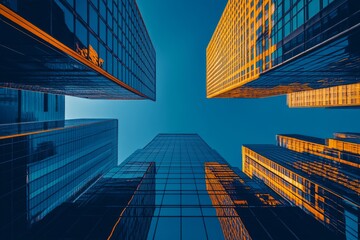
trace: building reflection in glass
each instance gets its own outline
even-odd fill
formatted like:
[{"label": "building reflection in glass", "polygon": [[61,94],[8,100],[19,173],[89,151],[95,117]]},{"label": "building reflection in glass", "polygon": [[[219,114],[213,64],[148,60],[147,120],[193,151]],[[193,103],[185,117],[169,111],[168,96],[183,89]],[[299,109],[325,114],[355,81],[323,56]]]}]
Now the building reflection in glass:
[{"label": "building reflection in glass", "polygon": [[[296,207],[290,205],[268,187],[248,177],[236,168],[231,168],[227,162],[200,137],[196,134],[160,134],[142,149],[136,151],[117,167],[107,168],[114,164],[111,157],[112,150],[107,148],[108,144],[114,144],[111,134],[103,129],[104,137],[99,137],[97,130],[102,122],[105,128],[114,123],[111,119],[102,121],[88,120],[80,128],[93,126],[92,131],[83,131],[83,134],[94,133],[93,138],[87,140],[86,145],[99,144],[94,138],[102,142],[105,148],[89,149],[96,154],[82,158],[85,162],[79,162],[76,169],[70,162],[71,168],[53,178],[49,177],[47,184],[71,185],[76,184],[79,174],[70,179],[67,175],[78,170],[91,175],[93,180],[88,181],[69,195],[60,190],[54,193],[59,201],[45,203],[46,209],[39,213],[30,209],[28,214],[34,214],[34,220],[27,228],[26,234],[20,236],[27,239],[159,239],[273,239],[319,239],[319,236],[329,239],[336,239],[337,235],[331,232],[314,219]],[[49,167],[36,171],[30,165],[25,167],[33,174],[28,174],[30,195],[36,198],[47,185],[35,185],[36,177],[41,177],[40,174],[49,174]],[[62,152],[56,141],[54,151],[47,139],[43,144],[37,145],[35,156],[41,159],[45,156],[50,160]],[[66,121],[61,129],[75,129],[82,120],[72,120],[76,122]],[[20,130],[16,129],[18,135],[35,131],[33,127]],[[18,199],[27,199],[26,191],[23,191]],[[46,147],[51,148],[42,155],[37,154]],[[106,157],[95,166],[95,160],[100,157]],[[56,165],[60,170],[62,161],[56,161]],[[13,220],[13,229],[20,229]],[[37,160],[45,165],[49,160]],[[19,236],[11,236],[6,239],[17,239]],[[29,204],[34,204],[36,200],[30,200]],[[104,172],[99,168],[104,165]],[[79,145],[74,147],[83,150]],[[50,129],[56,126],[46,126]],[[5,165],[1,171],[6,171]],[[64,194],[59,196],[57,192]]]},{"label": "building reflection in glass", "polygon": [[[230,182],[230,185],[237,177],[234,173],[232,174],[226,167],[221,165],[217,163],[205,163],[206,181],[206,187],[213,205],[216,206],[224,206],[224,208],[217,208],[216,212],[219,217],[219,219],[224,235],[225,239],[249,239],[250,236],[235,209],[235,205],[231,198],[227,193],[226,190],[219,180],[219,176],[217,176],[213,173],[213,169],[218,170],[223,170],[224,168],[225,172],[220,172],[222,179]],[[232,216],[228,218],[221,218],[221,216]]]},{"label": "building reflection in glass", "polygon": [[[137,162],[129,164],[115,167],[105,174],[98,180],[82,192],[57,208],[43,220],[33,227],[29,235],[34,239],[52,239],[56,238],[65,239],[146,239],[154,212],[155,196],[155,163],[146,163]],[[131,168],[136,169],[137,173],[130,178],[126,173]]]},{"label": "building reflection in glass", "polygon": [[[211,199],[213,206],[216,206],[216,213],[220,222],[225,239],[310,239],[320,239],[318,238],[335,239],[338,237],[333,235],[322,226],[310,217],[303,213],[296,207],[292,206],[265,185],[248,177],[235,168],[233,170],[228,164],[220,164],[216,162],[205,163],[207,183],[207,190]],[[306,229],[299,227],[306,225]],[[296,221],[289,219],[296,218]]]},{"label": "building reflection in glass", "polygon": [[79,120],[51,121],[0,125],[0,179],[1,183],[0,188],[0,239],[23,239],[26,231],[49,214],[57,207],[83,189],[86,185],[91,183],[117,163],[117,120],[91,120],[81,119]]},{"label": "building reflection in glass", "polygon": [[[152,218],[154,213],[155,207],[155,181],[156,167],[155,163],[150,163],[148,168],[146,172],[140,181],[133,195],[129,201],[127,207],[122,211],[118,220],[114,226],[108,238],[109,239],[146,239],[149,231]],[[136,166],[137,164],[131,165]]]},{"label": "building reflection in glass", "polygon": [[41,93],[28,91],[24,91],[4,88],[0,88],[0,113],[5,113],[0,115],[0,124],[16,123],[25,122],[40,121],[63,120],[65,119],[65,98],[64,96]]},{"label": "building reflection in glass", "polygon": [[342,234],[343,238],[350,239],[357,239],[359,236],[359,221],[360,203],[359,199],[360,189],[360,183],[359,160],[358,147],[360,143],[356,133],[341,133],[335,134],[335,138],[327,140],[299,135],[278,135],[278,146],[268,145],[243,145],[243,171],[252,178],[259,178],[280,195],[303,209],[326,226],[331,229]]},{"label": "building reflection in glass", "polygon": [[283,134],[277,135],[277,142],[278,146],[282,147],[298,152],[303,153],[307,153],[321,157],[357,168],[360,168],[360,139],[356,133],[351,134],[343,133],[335,133],[334,138],[324,139],[318,138],[295,134]]}]

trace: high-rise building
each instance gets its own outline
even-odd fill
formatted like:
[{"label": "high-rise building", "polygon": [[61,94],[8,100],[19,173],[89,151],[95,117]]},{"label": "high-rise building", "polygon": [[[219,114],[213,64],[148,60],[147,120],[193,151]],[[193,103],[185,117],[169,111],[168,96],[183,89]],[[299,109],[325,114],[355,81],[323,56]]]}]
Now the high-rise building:
[{"label": "high-rise building", "polygon": [[296,207],[291,205],[262,183],[250,179],[237,169],[230,166],[216,151],[212,149],[196,134],[160,134],[144,148],[136,151],[119,166],[114,168],[97,182],[71,201],[63,204],[36,225],[30,233],[36,239],[51,239],[55,238],[76,239],[258,239],[270,239],[336,239],[337,234],[331,232],[315,220]]},{"label": "high-rise building", "polygon": [[360,135],[356,133],[335,133],[333,138],[324,139],[295,134],[283,134],[277,135],[277,142],[278,146],[282,147],[298,152],[303,153],[307,153],[325,158],[336,162],[354,167],[360,169]]},{"label": "high-rise building", "polygon": [[72,0],[52,0],[48,1],[36,0],[32,1],[20,0],[0,0],[0,30],[2,34],[0,40],[0,87],[37,91],[61,95],[69,95],[87,98],[114,99],[156,99],[156,54],[142,17],[135,0],[108,1],[100,0],[93,1],[89,0],[76,1]]},{"label": "high-rise building", "polygon": [[[305,239],[328,238],[335,238],[339,236],[335,233],[333,236],[318,225],[315,220],[310,218],[301,212],[299,208],[291,206],[283,200],[275,193],[271,191],[266,187],[248,177],[237,169],[232,169],[226,164],[220,164],[216,162],[205,163],[206,179],[206,186],[213,206],[217,206],[216,211],[225,239]],[[305,230],[300,223],[304,223],[311,228]]]},{"label": "high-rise building", "polygon": [[33,92],[29,91],[16,90],[5,88],[0,88],[0,114],[0,124],[16,123],[36,121],[65,120],[65,97],[63,96],[44,93]]},{"label": "high-rise building", "polygon": [[146,239],[155,209],[155,164],[147,162],[135,162],[127,166],[133,169],[121,167],[114,167],[87,190],[70,200],[60,206],[47,216],[40,222],[34,225],[26,236],[31,239],[138,239]]},{"label": "high-rise building", "polygon": [[0,239],[24,239],[24,235],[27,229],[41,220],[56,208],[95,181],[111,168],[117,165],[117,120],[102,120],[80,119],[76,120],[50,121],[0,125]]},{"label": "high-rise building", "polygon": [[357,84],[342,85],[334,87],[306,91],[291,93],[287,95],[287,103],[289,107],[293,108],[322,107],[328,108],[335,107],[339,108],[360,107],[360,83],[355,83]]},{"label": "high-rise building", "polygon": [[272,145],[244,145],[242,149],[242,171],[252,178],[260,179],[277,193],[294,204],[302,209],[329,228],[341,234],[343,239],[359,239],[360,207],[360,150],[359,152],[360,141],[359,134],[353,133],[337,133],[334,138],[328,139],[323,139],[294,134],[282,135],[277,136],[278,142],[278,146]]},{"label": "high-rise building", "polygon": [[206,85],[208,98],[257,98],[343,85],[358,83],[360,71],[359,65],[360,51],[357,43],[360,39],[360,6],[357,0],[281,0],[277,1],[269,0],[229,0],[207,48],[206,55]]}]

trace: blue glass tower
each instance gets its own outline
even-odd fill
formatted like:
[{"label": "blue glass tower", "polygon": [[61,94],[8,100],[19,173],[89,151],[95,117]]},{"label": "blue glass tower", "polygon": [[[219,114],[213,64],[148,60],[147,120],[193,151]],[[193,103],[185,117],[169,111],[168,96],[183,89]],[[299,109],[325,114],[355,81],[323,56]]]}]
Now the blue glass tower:
[{"label": "blue glass tower", "polygon": [[97,182],[81,194],[74,200],[63,204],[35,226],[30,235],[36,239],[51,239],[55,238],[78,239],[264,239],[318,239],[322,237],[326,239],[337,239],[337,235],[330,232],[326,228],[296,207],[292,206],[263,184],[249,178],[236,169],[231,168],[228,164],[216,151],[212,149],[197,134],[160,134],[144,148],[136,151],[119,166],[112,169]]},{"label": "blue glass tower", "polygon": [[42,93],[2,88],[0,91],[0,113],[5,113],[0,115],[0,124],[14,123],[27,122],[38,121],[61,120],[65,120],[65,98],[64,96]]},{"label": "blue glass tower", "polygon": [[34,239],[54,239],[54,238],[67,239],[146,239],[150,226],[155,207],[155,163],[137,162],[130,165],[135,170],[131,175],[129,169],[122,167],[114,167],[85,191],[80,193],[72,201],[68,201],[57,208],[42,221],[34,225],[27,237]]},{"label": "blue glass tower", "polygon": [[27,230],[64,202],[70,199],[93,183],[112,167],[117,165],[117,120],[91,120],[81,119],[75,120],[35,122],[16,124],[0,125],[0,183],[0,235],[0,239],[23,239]]},{"label": "blue glass tower", "polygon": [[0,86],[26,90],[38,91],[62,95],[69,95],[87,98],[110,99],[156,99],[156,53],[135,0],[108,1],[100,0],[84,0],[80,1],[68,0],[33,1],[21,0],[0,0],[0,31],[4,33],[0,39],[0,52],[2,56],[0,60]]}]

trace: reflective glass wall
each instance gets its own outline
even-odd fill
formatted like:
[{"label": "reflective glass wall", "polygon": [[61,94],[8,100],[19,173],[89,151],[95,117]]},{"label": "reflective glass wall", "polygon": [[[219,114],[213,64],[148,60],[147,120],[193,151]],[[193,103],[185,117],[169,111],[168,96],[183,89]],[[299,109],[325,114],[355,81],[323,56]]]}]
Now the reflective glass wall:
[{"label": "reflective glass wall", "polygon": [[360,71],[358,66],[360,53],[357,43],[360,38],[359,27],[360,17],[358,0],[253,0],[249,1],[237,0],[229,0],[207,48],[207,94],[208,98],[219,97],[233,97],[256,98],[310,90],[348,84],[357,83]]},{"label": "reflective glass wall", "polygon": [[[153,174],[155,185],[155,199],[154,210],[151,214],[151,224],[146,239],[289,239],[295,238],[302,239],[318,239],[320,235],[331,239],[335,236],[310,217],[298,209],[291,206],[278,195],[266,186],[248,178],[237,169],[232,167],[197,134],[160,134],[155,138],[144,148],[137,151],[121,164],[124,176],[129,177],[136,177],[141,175],[142,170],[137,166],[139,162],[155,163],[157,173]],[[132,221],[139,222],[144,216],[132,214]],[[138,203],[133,207],[145,209],[150,207],[143,203]],[[137,191],[136,195],[148,196],[150,191]],[[147,189],[151,189],[153,182],[149,180]],[[308,228],[304,229],[299,226],[306,223]],[[297,219],[297,223],[290,219]]]},{"label": "reflective glass wall", "polygon": [[154,176],[155,172],[155,163],[143,162],[137,162],[130,165],[137,171],[138,175],[129,177],[125,168],[121,167],[114,167],[87,189],[72,200],[64,203],[58,207],[41,221],[34,225],[26,237],[33,239],[135,239],[146,239],[154,211],[155,197],[155,180]]},{"label": "reflective glass wall", "polygon": [[244,145],[242,150],[243,158],[243,171],[252,178],[260,179],[280,195],[294,204],[300,207],[330,229],[341,234],[341,239],[359,239],[359,224],[360,204],[359,195],[360,191],[359,150],[358,152],[360,141],[356,138],[347,138],[348,134],[337,134],[337,138],[327,140],[299,135],[278,135],[278,146],[270,145]]},{"label": "reflective glass wall", "polygon": [[216,151],[212,149],[196,134],[160,134],[155,138],[144,148],[136,151],[119,166],[112,169],[78,197],[61,205],[36,225],[31,233],[32,237],[52,239],[56,237],[65,238],[92,239],[263,239],[318,239],[322,237],[328,239],[337,239],[337,235],[332,233],[315,220],[296,207],[292,206],[264,184],[251,179],[235,168],[233,169]]},{"label": "reflective glass wall", "polygon": [[74,120],[35,122],[5,125],[0,125],[0,179],[2,183],[0,187],[0,206],[1,210],[0,227],[0,239],[21,239],[26,229],[43,218],[58,206],[92,183],[111,168],[117,164],[117,120],[83,120]]},{"label": "reflective glass wall", "polygon": [[[64,79],[58,77],[62,75],[71,76],[76,73],[78,78],[87,77],[90,86],[93,81],[98,82],[98,89],[102,87],[104,92],[93,90],[93,95],[100,95],[104,98],[136,98],[133,93],[149,99],[155,100],[156,96],[155,90],[156,66],[156,53],[135,0],[108,1],[100,0],[84,0],[80,1],[68,0],[55,0],[47,1],[37,0],[33,1],[21,0],[2,0],[0,2],[33,25],[29,27],[31,35],[39,28],[72,50],[71,52],[79,55],[86,60],[88,66],[93,67],[89,73],[77,68],[70,71],[65,71],[72,69],[72,65],[63,66],[65,60],[61,56],[57,56],[58,60],[44,65],[46,69],[50,68],[59,72],[51,79],[66,83],[70,89],[65,90],[56,85],[52,91],[61,90],[70,95],[81,95],[87,90],[78,85],[75,93],[71,93],[70,88],[76,88]],[[118,83],[118,88],[123,87],[129,91],[114,93],[107,89],[110,83],[101,82],[100,78],[108,77],[107,81]],[[24,49],[20,46],[13,46],[5,41],[5,44],[27,54],[35,54],[28,48]],[[98,67],[106,72],[95,79],[93,79]],[[69,54],[68,50],[56,45],[52,47],[60,49],[61,54]],[[40,81],[33,84],[35,90],[43,85]],[[51,39],[45,38],[39,40],[54,45]],[[13,25],[12,19],[6,15],[5,19]],[[38,56],[43,54],[39,49],[35,50]],[[5,7],[4,10],[0,9],[2,15],[7,11]],[[4,26],[4,32],[11,30]],[[86,86],[86,81],[82,81],[82,86]],[[21,83],[16,82],[17,86],[21,87]],[[43,87],[42,91],[46,91],[46,86]],[[43,76],[38,73],[38,78]],[[45,59],[42,61],[51,61]]]},{"label": "reflective glass wall", "polygon": [[300,92],[292,93],[287,95],[287,105],[292,108],[299,108],[320,107],[324,107],[329,108],[333,107],[340,108],[345,108],[360,107],[360,83],[355,84],[344,85],[333,87],[320,89]]},{"label": "reflective glass wall", "polygon": [[5,114],[0,114],[0,124],[25,122],[38,121],[61,120],[65,120],[65,98],[64,96],[42,93],[18,90],[2,88],[0,90],[0,112]]}]

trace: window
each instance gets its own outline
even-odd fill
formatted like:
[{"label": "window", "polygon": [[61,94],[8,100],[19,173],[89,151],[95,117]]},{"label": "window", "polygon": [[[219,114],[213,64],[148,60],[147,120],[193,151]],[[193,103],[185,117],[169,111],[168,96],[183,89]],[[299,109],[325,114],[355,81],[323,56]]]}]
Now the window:
[{"label": "window", "polygon": [[106,26],[104,21],[102,20],[100,20],[100,37],[103,42],[106,43]]},{"label": "window", "polygon": [[285,0],[284,3],[284,12],[286,12],[290,9],[291,1],[289,0]]},{"label": "window", "polygon": [[89,17],[90,28],[97,34],[99,34],[98,25],[98,21],[99,17],[97,11],[93,8],[95,7],[91,6],[89,8],[90,12]]},{"label": "window", "polygon": [[76,35],[78,39],[82,45],[83,46],[78,46],[81,47],[86,47],[88,45],[87,38],[87,30],[83,24],[78,20],[76,20]]},{"label": "window", "polygon": [[74,7],[74,0],[67,0],[67,2],[71,5],[69,6]]},{"label": "window", "polygon": [[97,53],[98,51],[98,40],[93,34],[89,34],[90,40],[90,44]]},{"label": "window", "polygon": [[309,0],[308,5],[308,17],[309,19],[316,15],[320,10],[320,0]]},{"label": "window", "polygon": [[304,10],[302,9],[297,15],[297,20],[298,26],[300,26],[304,24]]},{"label": "window", "polygon": [[44,112],[48,112],[48,95],[46,92],[44,95]]},{"label": "window", "polygon": [[103,18],[106,19],[106,7],[103,1],[101,0],[100,1],[100,13]]},{"label": "window", "polygon": [[58,112],[59,110],[59,98],[58,100],[59,96],[57,95],[55,95],[55,111]]},{"label": "window", "polygon": [[98,0],[91,0],[91,1],[94,5],[97,9],[98,7]]},{"label": "window", "polygon": [[76,1],[76,11],[85,22],[87,22],[87,0],[84,0],[80,1]]}]

